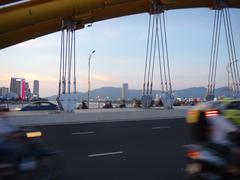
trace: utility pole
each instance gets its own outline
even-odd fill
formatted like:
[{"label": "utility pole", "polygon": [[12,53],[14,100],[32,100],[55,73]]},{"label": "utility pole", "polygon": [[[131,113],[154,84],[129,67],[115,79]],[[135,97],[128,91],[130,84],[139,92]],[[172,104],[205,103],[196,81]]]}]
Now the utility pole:
[{"label": "utility pole", "polygon": [[89,54],[88,63],[88,108],[90,108],[89,105],[90,105],[89,101],[90,95],[90,63],[93,53],[95,53],[95,50],[94,50]]}]

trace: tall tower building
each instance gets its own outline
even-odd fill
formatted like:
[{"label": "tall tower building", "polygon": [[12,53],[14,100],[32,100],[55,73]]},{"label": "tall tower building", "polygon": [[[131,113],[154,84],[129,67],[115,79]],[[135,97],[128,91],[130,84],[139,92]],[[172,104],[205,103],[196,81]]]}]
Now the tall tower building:
[{"label": "tall tower building", "polygon": [[126,100],[124,101],[128,100],[128,83],[124,83],[122,86],[122,100]]},{"label": "tall tower building", "polygon": [[30,99],[31,97],[31,91],[29,86],[29,82],[25,82],[25,94],[27,99]]},{"label": "tall tower building", "polygon": [[33,87],[33,95],[37,96],[38,98],[39,96],[39,80],[34,80]]},{"label": "tall tower building", "polygon": [[10,92],[12,92],[16,94],[17,94],[18,98],[24,99],[26,98],[25,89],[25,79],[19,78],[11,78],[10,87]]},{"label": "tall tower building", "polygon": [[5,87],[0,87],[0,97],[5,98],[6,98],[9,91],[9,89]]},{"label": "tall tower building", "polygon": [[11,78],[10,87],[10,92],[16,93],[17,95],[17,87],[15,86],[17,86],[16,82],[17,78]]}]

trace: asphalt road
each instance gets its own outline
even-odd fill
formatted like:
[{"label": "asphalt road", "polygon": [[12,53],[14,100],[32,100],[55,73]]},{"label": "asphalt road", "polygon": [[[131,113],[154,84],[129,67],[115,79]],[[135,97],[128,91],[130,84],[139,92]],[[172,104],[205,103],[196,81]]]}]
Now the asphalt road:
[{"label": "asphalt road", "polygon": [[64,162],[64,171],[61,179],[94,180],[160,180],[183,179],[184,175],[185,158],[184,155],[185,148],[183,146],[190,143],[187,128],[183,119],[167,119],[163,120],[153,120],[124,122],[96,123],[69,125],[44,126],[38,127],[43,133],[43,137],[48,145],[62,151],[62,155]]}]

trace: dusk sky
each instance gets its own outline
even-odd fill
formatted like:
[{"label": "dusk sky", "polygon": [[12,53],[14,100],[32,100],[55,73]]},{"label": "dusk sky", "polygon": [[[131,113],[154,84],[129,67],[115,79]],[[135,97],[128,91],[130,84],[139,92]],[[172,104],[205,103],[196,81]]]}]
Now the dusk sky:
[{"label": "dusk sky", "polygon": [[[107,86],[120,87],[123,83],[127,82],[130,89],[142,89],[146,47],[149,14],[138,14],[94,23],[92,27],[87,27],[76,32],[77,40],[77,91],[87,91],[87,65],[89,53],[93,50],[97,50],[91,60],[92,89]],[[207,86],[208,72],[213,23],[214,11],[205,8],[201,9],[173,10],[169,11],[165,13],[167,29],[169,56],[173,88],[174,90],[186,88],[190,87]],[[3,86],[9,87],[11,77],[18,77],[25,78],[30,84],[31,89],[35,79],[40,80],[40,95],[44,97],[57,94],[59,69],[60,41],[60,33],[58,32],[13,46],[0,51],[0,57],[1,61],[0,70],[0,87]],[[217,87],[227,86],[227,74],[226,67],[228,60],[224,30],[221,34],[219,59],[216,83]],[[240,10],[231,9],[232,20],[237,56],[239,58],[240,42]],[[160,81],[156,70],[154,89],[160,89]]]}]

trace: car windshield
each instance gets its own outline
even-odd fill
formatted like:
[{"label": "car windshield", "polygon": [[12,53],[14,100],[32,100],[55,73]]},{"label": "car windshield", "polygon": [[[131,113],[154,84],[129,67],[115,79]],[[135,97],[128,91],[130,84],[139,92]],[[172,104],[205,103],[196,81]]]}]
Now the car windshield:
[{"label": "car windshield", "polygon": [[40,106],[50,106],[52,104],[45,102],[41,103],[40,102]]},{"label": "car windshield", "polygon": [[222,101],[215,101],[212,105],[213,108],[220,109],[221,110],[222,109],[224,105]]},{"label": "car windshield", "polygon": [[24,105],[24,107],[35,107],[40,105],[37,103],[32,103]]}]

